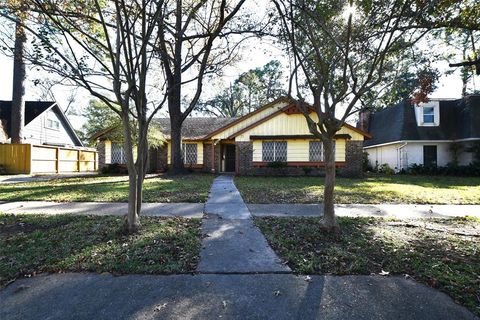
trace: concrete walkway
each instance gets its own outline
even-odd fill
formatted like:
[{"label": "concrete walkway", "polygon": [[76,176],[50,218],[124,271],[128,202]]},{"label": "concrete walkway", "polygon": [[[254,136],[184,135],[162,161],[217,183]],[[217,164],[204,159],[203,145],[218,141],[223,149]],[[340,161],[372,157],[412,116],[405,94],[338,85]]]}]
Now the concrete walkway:
[{"label": "concrete walkway", "polygon": [[307,282],[304,277],[289,274],[229,275],[174,275],[170,276],[138,275],[118,276],[91,274],[58,274],[54,275],[42,275],[17,281],[0,291],[0,320],[56,319],[63,320],[76,319],[80,320],[101,319],[268,319],[283,320],[300,319],[351,320],[355,319],[422,320],[479,319],[466,309],[456,304],[446,294],[402,277],[358,276],[312,276]]},{"label": "concrete walkway", "polygon": [[[386,217],[409,218],[444,218],[464,216],[468,215],[480,217],[480,205],[427,205],[393,204],[381,204],[377,205],[363,204],[339,204],[335,206],[335,212],[337,216],[348,216],[352,217],[361,216]],[[253,216],[259,216],[304,217],[319,216],[323,214],[323,204],[248,204],[247,206]]]},{"label": "concrete walkway", "polygon": [[202,231],[204,235],[200,257],[200,262],[196,271],[203,273],[271,273],[290,272],[289,268],[284,265],[268,244],[265,238],[257,227],[255,227],[249,211],[233,182],[233,176],[221,176],[215,179],[210,191],[209,198],[205,206],[206,215],[202,223]]},{"label": "concrete walkway", "polygon": [[[15,214],[73,214],[96,215],[125,215],[128,209],[127,203],[109,202],[75,202],[63,203],[43,201],[0,202],[0,212]],[[165,217],[178,216],[188,218],[199,218],[203,217],[204,203],[143,203],[142,208],[142,214],[149,216],[167,216]]]}]

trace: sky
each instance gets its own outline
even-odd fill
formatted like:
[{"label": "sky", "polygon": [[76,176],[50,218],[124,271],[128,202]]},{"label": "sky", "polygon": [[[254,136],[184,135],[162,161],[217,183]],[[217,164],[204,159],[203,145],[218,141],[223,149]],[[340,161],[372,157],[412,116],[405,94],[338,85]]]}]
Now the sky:
[{"label": "sky", "polygon": [[[223,71],[223,77],[219,78],[214,81],[205,81],[204,85],[205,89],[203,94],[204,98],[210,95],[220,86],[226,87],[229,83],[234,81],[240,74],[254,68],[260,67],[274,59],[279,60],[285,68],[285,74],[288,74],[288,61],[283,53],[281,49],[274,47],[270,41],[253,38],[246,43],[241,52],[241,59],[236,63]],[[431,96],[431,98],[460,98],[462,85],[459,70],[448,76],[444,75],[439,80],[438,88]],[[12,81],[13,67],[12,58],[4,56],[0,54],[0,100],[11,100],[12,92]],[[39,100],[41,97],[41,90],[33,85],[33,79],[45,77],[45,73],[39,73],[34,69],[29,69],[28,74],[29,81],[27,85],[26,100]],[[61,107],[65,108],[68,103],[68,99],[71,94],[72,88],[59,86],[54,89],[53,95]],[[76,96],[75,109],[80,110],[87,105],[91,97],[84,91],[79,90],[75,92]],[[75,128],[79,129],[84,122],[84,117],[69,115],[70,120]],[[450,70],[446,61],[437,61],[433,63],[442,73],[447,70]],[[480,89],[480,77],[476,77],[476,89]],[[161,110],[158,116],[165,116],[167,111]],[[450,50],[447,46],[438,50]]]}]

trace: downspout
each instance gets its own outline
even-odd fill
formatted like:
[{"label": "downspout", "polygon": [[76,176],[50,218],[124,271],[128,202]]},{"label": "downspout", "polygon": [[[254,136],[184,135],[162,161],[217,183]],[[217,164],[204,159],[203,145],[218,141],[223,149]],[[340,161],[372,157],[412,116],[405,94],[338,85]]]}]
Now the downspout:
[{"label": "downspout", "polygon": [[405,142],[405,143],[397,148],[397,168],[399,168],[398,171],[401,171],[403,169],[401,161],[401,151],[406,145],[407,147],[408,142]]}]

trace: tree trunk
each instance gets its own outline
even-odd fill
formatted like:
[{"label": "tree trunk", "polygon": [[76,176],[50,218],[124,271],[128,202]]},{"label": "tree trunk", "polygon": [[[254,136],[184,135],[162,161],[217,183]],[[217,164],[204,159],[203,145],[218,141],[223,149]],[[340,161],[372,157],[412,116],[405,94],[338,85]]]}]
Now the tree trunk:
[{"label": "tree trunk", "polygon": [[335,175],[335,161],[334,142],[332,138],[322,139],[324,151],[325,173],[324,198],[324,213],[322,221],[323,225],[327,230],[337,232],[339,231],[339,226],[335,215],[334,204],[334,197]]},{"label": "tree trunk", "polygon": [[139,217],[142,199],[141,200],[142,193],[138,191],[142,189],[143,179],[138,179],[141,173],[138,171],[134,161],[132,137],[130,127],[128,114],[122,116],[122,122],[124,130],[124,151],[126,156],[129,179],[128,211],[125,222],[126,223],[125,228],[128,233],[135,233],[140,228],[140,221]]},{"label": "tree trunk", "polygon": [[24,58],[26,39],[27,41],[25,30],[21,24],[17,22],[15,32],[14,59],[13,82],[12,104],[11,113],[11,139],[12,143],[23,143],[23,130],[25,122],[25,91],[26,73],[25,56]]},{"label": "tree trunk", "polygon": [[180,105],[180,90],[172,90],[172,92],[168,99],[169,112],[170,116],[171,134],[170,140],[171,148],[171,170],[173,174],[180,174],[184,173],[184,165],[182,153],[182,137],[181,132],[183,120]]}]

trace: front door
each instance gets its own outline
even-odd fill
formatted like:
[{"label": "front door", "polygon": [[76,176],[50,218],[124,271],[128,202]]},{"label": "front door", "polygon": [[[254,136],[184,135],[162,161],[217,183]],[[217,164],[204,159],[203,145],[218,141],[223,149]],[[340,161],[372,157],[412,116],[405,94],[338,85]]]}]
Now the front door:
[{"label": "front door", "polygon": [[424,146],[423,149],[424,162],[424,166],[429,166],[429,167],[433,166],[433,167],[437,166],[437,146]]},{"label": "front door", "polygon": [[225,172],[235,172],[235,163],[236,159],[235,150],[235,145],[225,145]]}]

